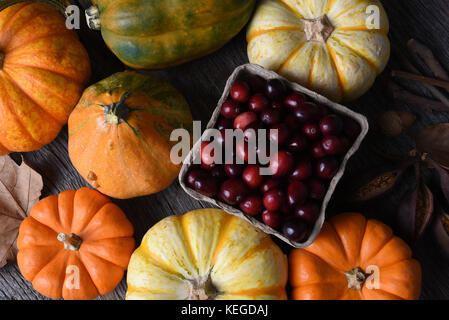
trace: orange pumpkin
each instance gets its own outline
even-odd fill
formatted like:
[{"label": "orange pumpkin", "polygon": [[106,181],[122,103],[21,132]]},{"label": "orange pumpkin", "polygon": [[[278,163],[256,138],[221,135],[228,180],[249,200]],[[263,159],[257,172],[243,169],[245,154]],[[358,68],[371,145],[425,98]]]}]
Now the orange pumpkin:
[{"label": "orange pumpkin", "polygon": [[292,251],[289,258],[290,270],[290,283],[292,287],[292,298],[296,300],[364,300],[419,299],[421,287],[421,268],[419,263],[411,258],[412,254],[411,250],[405,242],[394,235],[391,229],[379,221],[366,219],[363,215],[356,213],[346,213],[337,216],[325,223],[321,232],[313,244],[306,248]]},{"label": "orange pumpkin", "polygon": [[88,54],[80,42],[75,31],[66,28],[64,17],[57,11],[46,4],[27,2],[21,2],[7,8],[0,12],[0,155],[16,152],[32,151],[38,149],[51,142],[58,134],[61,128],[65,125],[72,110],[78,101],[90,77],[90,64]]},{"label": "orange pumpkin", "polygon": [[119,207],[114,204],[106,197],[93,189],[83,188],[76,191],[71,190],[65,191],[56,196],[51,196],[42,200],[33,207],[30,214],[21,224],[17,243],[19,251],[17,258],[20,270],[26,280],[31,281],[35,290],[48,297],[55,299],[63,298],[73,300],[93,299],[100,294],[106,294],[113,290],[122,279],[135,245],[133,237],[133,227]]},{"label": "orange pumpkin", "polygon": [[165,80],[130,71],[115,74],[87,88],[69,119],[69,156],[76,169],[92,187],[111,197],[124,199],[156,193],[168,187],[179,174],[180,165],[172,163],[170,155],[172,147],[175,143],[170,138],[172,131],[179,128],[192,129],[192,117],[187,103],[183,96]]}]

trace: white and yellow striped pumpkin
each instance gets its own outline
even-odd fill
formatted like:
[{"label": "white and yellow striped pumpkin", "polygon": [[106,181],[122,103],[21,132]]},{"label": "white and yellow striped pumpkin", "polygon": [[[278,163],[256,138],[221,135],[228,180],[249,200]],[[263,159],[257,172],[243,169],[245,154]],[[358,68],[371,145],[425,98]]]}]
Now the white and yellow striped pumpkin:
[{"label": "white and yellow striped pumpkin", "polygon": [[249,61],[258,64],[324,95],[335,101],[345,101],[354,100],[369,90],[376,78],[384,69],[390,56],[390,45],[388,37],[389,25],[387,14],[379,1],[365,0],[262,0],[254,16],[247,33]]},{"label": "white and yellow striped pumpkin", "polygon": [[204,209],[193,211],[182,216],[171,216],[164,219],[151,228],[144,237],[140,246],[133,254],[130,261],[127,278],[128,288],[126,300],[149,300],[162,299],[166,300],[201,299],[286,299],[285,288],[288,274],[286,257],[270,237],[244,220],[217,209]]}]

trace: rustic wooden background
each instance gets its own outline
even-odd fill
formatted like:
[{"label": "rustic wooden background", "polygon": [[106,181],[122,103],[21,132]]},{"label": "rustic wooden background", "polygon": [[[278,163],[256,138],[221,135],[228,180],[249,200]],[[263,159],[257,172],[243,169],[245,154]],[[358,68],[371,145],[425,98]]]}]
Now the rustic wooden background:
[{"label": "rustic wooden background", "polygon": [[[184,94],[190,104],[194,119],[202,121],[204,128],[217,103],[227,79],[235,67],[248,62],[246,52],[245,29],[237,37],[216,53],[182,66],[162,71],[147,72],[167,79]],[[449,70],[449,0],[394,0],[382,1],[390,18],[391,27],[390,36],[393,46],[405,53],[407,40],[413,37],[420,40],[429,46],[444,66]],[[177,181],[172,186],[159,194],[123,201],[115,201],[125,212],[135,227],[135,236],[138,244],[146,231],[154,224],[168,215],[181,214],[197,208],[210,206],[192,199],[183,192]],[[76,189],[87,185],[72,166],[67,153],[67,127],[64,127],[60,134],[54,142],[38,151],[24,154],[26,161],[43,176],[44,182],[43,196],[55,194],[67,189]],[[444,259],[429,231],[414,249],[414,255],[421,263],[423,270],[423,278],[422,299],[449,299],[449,261]],[[425,113],[418,107],[409,106],[390,100],[379,80],[374,86],[364,97],[348,105],[367,116],[373,128],[377,116],[386,110],[393,109],[409,110],[418,114],[418,119],[410,132],[434,123],[449,122],[449,113]],[[385,164],[386,160],[372,152],[372,147],[380,148],[385,152],[397,155],[403,154],[413,148],[412,139],[406,135],[392,139],[382,138],[373,130],[359,151],[349,163],[348,174]],[[87,30],[84,20],[78,34],[89,52],[92,63],[93,73],[92,84],[112,74],[126,69],[105,46],[99,32]],[[9,265],[0,270],[0,299],[47,299],[34,290],[31,285],[21,276],[17,265]],[[406,180],[399,188],[387,196],[364,207],[348,207],[343,209],[360,210],[367,215],[381,220],[395,228],[395,214],[398,202],[410,183]],[[126,292],[126,283],[125,278],[113,292],[98,299],[123,299]],[[429,93],[413,83],[400,82],[416,92],[424,95]],[[328,210],[328,216],[337,213],[341,208],[334,203]],[[398,66],[397,59],[393,57],[385,74]],[[71,1],[85,8],[91,4],[89,0]],[[435,178],[430,171],[428,177],[431,184],[435,185]],[[290,248],[280,243],[286,254]]]}]

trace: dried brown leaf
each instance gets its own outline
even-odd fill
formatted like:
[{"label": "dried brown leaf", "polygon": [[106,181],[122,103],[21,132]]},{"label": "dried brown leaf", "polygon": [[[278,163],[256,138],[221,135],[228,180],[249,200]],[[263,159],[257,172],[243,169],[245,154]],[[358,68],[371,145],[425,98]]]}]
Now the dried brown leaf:
[{"label": "dried brown leaf", "polygon": [[423,153],[427,153],[429,156],[443,167],[447,169],[449,168],[449,123],[441,123],[423,129],[419,131],[415,138],[415,142],[416,148],[419,152]]},{"label": "dried brown leaf", "polygon": [[9,156],[0,156],[0,269],[7,263],[15,262],[17,252],[16,241],[20,225],[23,219],[29,216],[31,209],[39,200],[43,186],[42,177],[24,162],[23,158],[20,166],[15,163]]}]

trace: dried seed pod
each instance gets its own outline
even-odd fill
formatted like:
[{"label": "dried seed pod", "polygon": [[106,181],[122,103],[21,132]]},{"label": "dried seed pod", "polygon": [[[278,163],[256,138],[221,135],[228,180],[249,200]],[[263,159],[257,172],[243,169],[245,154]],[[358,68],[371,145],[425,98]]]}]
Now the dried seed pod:
[{"label": "dried seed pod", "polygon": [[387,111],[380,116],[377,121],[379,126],[380,130],[384,135],[392,137],[397,136],[412,126],[416,119],[415,114],[407,111]]},{"label": "dried seed pod", "polygon": [[449,257],[449,215],[445,212],[441,212],[436,218],[433,224],[433,235],[441,250],[448,259]]},{"label": "dried seed pod", "polygon": [[419,131],[415,138],[415,142],[416,148],[420,153],[427,154],[444,168],[449,170],[449,123],[441,123],[436,125],[425,128]]},{"label": "dried seed pod", "polygon": [[397,220],[398,222],[398,229],[405,239],[412,243],[416,242],[422,235],[428,226],[434,210],[434,198],[432,193],[422,180],[417,185],[417,186],[410,191],[404,196],[399,205]]},{"label": "dried seed pod", "polygon": [[403,167],[399,169],[388,171],[383,172],[374,176],[374,178],[370,178],[368,182],[357,188],[350,196],[348,200],[351,202],[361,202],[365,201],[370,200],[384,194],[392,189],[396,184],[403,174],[406,168]]},{"label": "dried seed pod", "polygon": [[447,201],[449,202],[449,173],[438,163],[433,159],[428,156],[424,158],[424,162],[428,164],[431,167],[436,169],[439,175],[440,179],[440,183],[441,189]]}]

